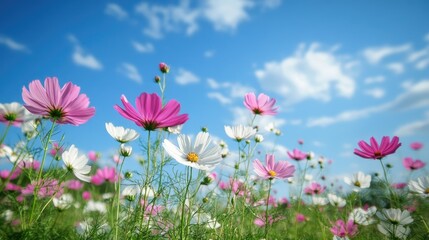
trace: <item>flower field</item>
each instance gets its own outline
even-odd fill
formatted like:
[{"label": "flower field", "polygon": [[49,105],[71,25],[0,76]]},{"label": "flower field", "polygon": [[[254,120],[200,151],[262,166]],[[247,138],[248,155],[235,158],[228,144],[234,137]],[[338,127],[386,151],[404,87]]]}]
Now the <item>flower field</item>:
[{"label": "flower field", "polygon": [[[43,83],[37,79],[22,87],[22,98],[10,103],[0,103],[0,158],[6,168],[0,169],[0,239],[305,239],[429,239],[429,177],[425,159],[417,159],[418,153],[424,146],[421,142],[406,143],[396,136],[376,136],[357,142],[353,153],[364,161],[379,161],[379,174],[359,171],[340,180],[349,188],[344,189],[331,182],[325,173],[333,163],[311,152],[302,141],[298,141],[298,147],[287,152],[288,159],[276,158],[277,150],[260,152],[258,147],[266,138],[259,129],[266,128],[273,138],[282,133],[274,126],[257,126],[257,120],[277,113],[276,100],[262,93],[258,94],[250,92],[243,96],[243,107],[253,114],[247,125],[224,125],[224,140],[214,138],[206,127],[190,135],[181,134],[182,126],[188,123],[189,116],[178,101],[166,98],[169,65],[161,62],[159,66],[160,76],[155,77],[155,84],[159,85],[159,93],[142,92],[135,100],[129,101],[125,95],[117,96],[118,102],[113,108],[121,116],[130,121],[130,129],[105,120],[106,136],[117,144],[117,154],[110,159],[110,165],[100,165],[98,152],[81,152],[79,142],[68,145],[64,143],[62,129],[66,125],[78,126],[84,124],[94,116],[97,106],[90,106],[90,99],[80,87],[71,82],[63,84],[55,77],[47,77]],[[401,148],[411,148],[416,156],[406,156],[398,166],[409,175],[407,182],[397,182],[386,160]],[[139,167],[126,172],[123,167],[136,153],[140,153]],[[22,134],[17,142],[9,141],[11,128],[21,128]],[[287,195],[277,193],[278,188],[286,189]],[[131,142],[138,142],[139,148],[131,147]]]}]

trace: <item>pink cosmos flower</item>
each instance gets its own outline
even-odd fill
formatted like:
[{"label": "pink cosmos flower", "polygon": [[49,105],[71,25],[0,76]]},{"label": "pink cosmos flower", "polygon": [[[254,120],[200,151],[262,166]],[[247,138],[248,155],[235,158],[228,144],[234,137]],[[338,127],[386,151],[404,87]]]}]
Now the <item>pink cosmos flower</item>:
[{"label": "pink cosmos flower", "polygon": [[275,178],[280,179],[284,179],[290,177],[292,177],[294,172],[295,172],[295,167],[291,164],[286,161],[279,161],[275,163],[274,155],[270,154],[266,154],[266,166],[262,165],[262,163],[257,159],[253,161],[254,170],[256,174],[264,179],[268,179],[271,180]]},{"label": "pink cosmos flower", "polygon": [[307,158],[307,154],[297,149],[294,149],[292,152],[288,151],[287,152],[288,156],[292,159],[298,161],[302,160]]},{"label": "pink cosmos flower", "polygon": [[24,123],[34,118],[22,105],[16,102],[11,102],[13,103],[6,103],[4,104],[0,103],[0,122],[9,125],[17,127],[19,127]]},{"label": "pink cosmos flower", "polygon": [[89,160],[94,161],[94,162],[98,160],[99,156],[100,155],[96,152],[94,151],[90,151],[89,150],[88,155]]},{"label": "pink cosmos flower", "polygon": [[244,105],[256,115],[275,115],[276,113],[277,107],[274,107],[276,100],[274,99],[270,99],[270,97],[262,93],[258,95],[257,99],[255,93],[251,92],[245,95],[244,100]]},{"label": "pink cosmos flower", "polygon": [[405,157],[407,158],[404,158],[402,163],[405,168],[410,171],[417,170],[421,168],[425,167],[425,163],[423,161],[416,159],[418,160],[414,160],[410,157]]},{"label": "pink cosmos flower", "polygon": [[82,194],[82,198],[86,201],[90,200],[91,198],[91,193],[88,191],[84,191]]},{"label": "pink cosmos flower", "polygon": [[105,181],[114,182],[117,180],[117,177],[115,168],[106,166],[102,169],[97,169],[96,174],[91,178],[91,182],[96,185],[100,185],[104,183]]},{"label": "pink cosmos flower", "polygon": [[423,146],[423,144],[419,142],[414,142],[410,144],[410,147],[414,150],[420,150]]},{"label": "pink cosmos flower", "polygon": [[50,196],[60,197],[63,193],[64,192],[63,185],[65,184],[60,184],[59,180],[53,179],[41,179],[38,184],[37,183],[33,183],[29,184],[24,188],[21,190],[21,194],[25,196],[28,195],[33,195],[35,189],[37,184],[38,186],[39,184],[39,189],[38,196],[42,198],[45,197],[52,197]]},{"label": "pink cosmos flower", "polygon": [[67,187],[71,190],[78,190],[82,188],[83,188],[83,183],[81,181],[77,180],[76,180],[72,179],[74,180],[69,180],[67,183]]},{"label": "pink cosmos flower", "polygon": [[403,189],[409,184],[407,183],[402,182],[398,183],[395,183],[391,184],[392,188],[397,189]]},{"label": "pink cosmos flower", "polygon": [[29,91],[23,86],[22,96],[25,103],[24,106],[29,111],[34,114],[43,116],[61,124],[72,124],[77,126],[86,122],[95,114],[95,107],[89,107],[89,98],[84,94],[79,94],[81,88],[69,82],[65,84],[61,89],[57,77],[46,77],[44,84],[44,88],[39,80],[32,81],[29,85]]},{"label": "pink cosmos flower", "polygon": [[266,217],[265,213],[264,215],[259,216],[254,220],[254,224],[259,227],[263,227],[268,223],[270,225],[274,224],[273,223],[281,220],[285,218],[283,217],[278,217],[274,218],[271,216]]},{"label": "pink cosmos flower", "polygon": [[314,182],[312,183],[304,189],[305,194],[310,195],[317,195],[321,194],[325,191],[326,187],[327,186],[322,186],[318,183]]},{"label": "pink cosmos flower", "polygon": [[18,167],[21,169],[30,169],[37,170],[39,169],[41,164],[40,161],[34,160],[32,161],[21,161],[18,163]]},{"label": "pink cosmos flower", "polygon": [[335,224],[330,230],[334,235],[343,238],[348,237],[352,237],[356,235],[358,231],[358,225],[354,223],[354,220],[353,219],[349,220],[348,220],[346,224],[343,220],[337,220]]},{"label": "pink cosmos flower", "polygon": [[50,152],[50,154],[53,158],[58,159],[59,159],[64,151],[64,150],[57,142],[53,142],[52,145]]},{"label": "pink cosmos flower", "polygon": [[8,170],[1,170],[0,173],[0,177],[1,179],[5,179],[9,178],[9,180],[13,180],[17,178],[21,173],[22,172],[20,168],[16,168],[15,170],[11,172]]},{"label": "pink cosmos flower", "polygon": [[124,117],[132,121],[137,125],[142,127],[146,130],[151,131],[160,128],[170,127],[180,125],[185,123],[188,119],[188,115],[184,114],[178,115],[180,110],[180,104],[175,100],[170,100],[163,108],[161,99],[156,93],[150,94],[146,93],[142,93],[139,97],[136,98],[136,109],[128,102],[127,98],[123,95],[121,96],[121,100],[125,108],[123,109],[117,105],[113,107]]},{"label": "pink cosmos flower", "polygon": [[300,213],[296,214],[296,222],[301,223],[306,221],[307,220],[305,216],[306,215],[304,215]]},{"label": "pink cosmos flower", "polygon": [[399,138],[396,136],[393,137],[391,142],[389,137],[385,135],[382,139],[380,146],[377,142],[374,137],[371,137],[370,142],[371,145],[362,140],[358,142],[360,149],[355,149],[353,153],[363,158],[370,159],[374,159],[380,160],[384,157],[391,154],[395,153],[395,152],[401,145],[401,143],[399,143]]}]

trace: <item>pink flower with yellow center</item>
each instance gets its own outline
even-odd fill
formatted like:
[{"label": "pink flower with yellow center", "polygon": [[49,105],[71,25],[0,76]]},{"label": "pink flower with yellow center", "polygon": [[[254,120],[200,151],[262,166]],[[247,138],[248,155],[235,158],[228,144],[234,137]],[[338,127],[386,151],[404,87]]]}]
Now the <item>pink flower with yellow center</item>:
[{"label": "pink flower with yellow center", "polygon": [[275,178],[280,179],[284,179],[290,177],[292,177],[294,172],[295,172],[295,167],[291,164],[286,161],[279,161],[275,163],[275,160],[274,155],[270,154],[266,154],[266,166],[263,165],[258,159],[254,160],[253,164],[255,173],[260,177],[264,179],[268,179],[271,180]]},{"label": "pink flower with yellow center", "polygon": [[77,126],[86,122],[95,114],[95,107],[89,107],[89,98],[84,94],[80,94],[80,87],[69,82],[65,84],[61,89],[57,77],[46,77],[43,87],[39,80],[32,81],[29,85],[29,89],[23,86],[22,96],[25,103],[24,106],[29,112],[48,118],[60,124],[72,124]]},{"label": "pink flower with yellow center", "polygon": [[244,98],[244,105],[256,115],[275,115],[277,112],[277,107],[274,107],[276,100],[271,98],[263,93],[259,94],[257,98],[256,97],[255,93],[251,92],[252,93],[247,93]]},{"label": "pink flower with yellow center", "polygon": [[151,94],[146,93],[142,93],[139,97],[136,98],[136,109],[132,106],[124,95],[121,96],[121,100],[124,106],[124,109],[117,105],[114,106],[115,110],[116,110],[124,117],[134,122],[138,126],[142,127],[146,130],[150,131],[155,130],[159,128],[163,128],[175,126],[183,124],[188,120],[188,114],[183,114],[179,115],[180,108],[180,104],[175,100],[171,100],[164,106],[162,106],[162,101],[160,97],[155,93]]},{"label": "pink flower with yellow center", "polygon": [[360,149],[355,149],[353,153],[363,158],[369,159],[380,160],[386,156],[395,153],[397,149],[401,146],[401,143],[399,143],[399,138],[396,136],[393,137],[391,142],[389,137],[385,135],[382,139],[380,146],[377,141],[376,141],[374,137],[371,137],[370,142],[370,144],[369,144],[362,140],[358,142]]}]

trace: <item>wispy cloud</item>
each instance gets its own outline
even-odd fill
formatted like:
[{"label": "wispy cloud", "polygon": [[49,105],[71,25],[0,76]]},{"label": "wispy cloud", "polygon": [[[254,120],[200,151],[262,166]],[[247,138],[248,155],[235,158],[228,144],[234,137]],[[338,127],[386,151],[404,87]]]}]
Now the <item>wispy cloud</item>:
[{"label": "wispy cloud", "polygon": [[154,46],[150,43],[142,43],[134,41],[132,41],[132,44],[135,50],[142,53],[150,53],[154,51]]},{"label": "wispy cloud", "polygon": [[364,91],[365,94],[377,99],[384,97],[385,93],[384,89],[380,88],[371,88],[373,89],[368,89]]},{"label": "wispy cloud", "polygon": [[193,73],[189,71],[179,67],[178,72],[175,78],[176,83],[180,84],[181,85],[186,85],[190,84],[197,83],[200,81],[199,77],[197,76]]},{"label": "wispy cloud", "polygon": [[101,63],[91,54],[87,53],[80,45],[78,39],[73,35],[69,35],[68,38],[70,42],[74,45],[74,50],[72,54],[72,59],[75,64],[95,70],[101,70],[103,67]]},{"label": "wispy cloud", "polygon": [[251,87],[243,85],[237,82],[219,82],[214,79],[210,78],[208,80],[207,78],[207,83],[211,89],[216,90],[216,92],[222,92],[222,95],[227,98],[231,101],[238,98],[242,99],[246,93],[250,92],[254,92],[254,89]]},{"label": "wispy cloud", "polygon": [[380,83],[385,81],[385,77],[381,75],[377,76],[369,77],[365,78],[364,83],[367,84]]},{"label": "wispy cloud", "polygon": [[227,0],[209,0],[205,2],[202,10],[204,17],[213,24],[215,29],[223,31],[228,30],[233,30],[237,28],[238,24],[248,19],[249,17],[246,10],[254,6],[253,2],[249,0],[237,0],[233,1]]},{"label": "wispy cloud", "polygon": [[143,28],[143,33],[150,37],[159,39],[169,32],[181,32],[184,30],[187,35],[192,35],[199,29],[199,25],[201,21],[209,22],[216,31],[234,31],[243,22],[250,19],[249,13],[250,9],[255,8],[255,6],[259,6],[265,9],[271,9],[275,8],[281,4],[281,0],[266,0],[262,1],[244,0],[211,0],[203,1],[199,4],[193,4],[188,0],[180,0],[178,4],[153,4],[146,2],[138,4],[135,9],[138,14],[145,18],[147,25]]},{"label": "wispy cloud", "polygon": [[13,39],[5,36],[1,36],[0,34],[0,44],[5,46],[12,50],[17,51],[23,52],[30,53],[30,51],[28,48],[28,47],[21,43],[19,43]]},{"label": "wispy cloud", "polygon": [[396,63],[391,63],[386,66],[386,67],[394,73],[396,74],[400,74],[404,72],[405,70],[405,68],[403,64],[398,62],[394,62]]},{"label": "wispy cloud", "polygon": [[274,92],[284,97],[286,102],[290,104],[299,102],[308,99],[312,99],[324,101],[329,101],[332,97],[331,95],[332,89],[335,89],[338,96],[350,98],[355,93],[355,80],[345,71],[344,62],[340,57],[335,55],[333,51],[327,51],[319,50],[319,43],[313,43],[307,48],[304,44],[300,45],[298,49],[293,56],[287,57],[280,61],[273,61],[265,63],[264,68],[254,71],[262,88],[266,90]]},{"label": "wispy cloud", "polygon": [[422,134],[424,135],[428,135],[429,133],[429,112],[427,113],[426,114],[426,118],[421,120],[416,121],[405,124],[399,127],[395,130],[394,134],[400,136],[409,136]]},{"label": "wispy cloud", "polygon": [[208,58],[212,58],[214,56],[215,52],[212,50],[208,50],[204,52],[204,57]]},{"label": "wispy cloud", "polygon": [[403,44],[405,45],[393,46],[387,46],[389,45],[378,47],[371,47],[364,50],[363,53],[364,57],[366,58],[368,62],[372,64],[376,64],[380,62],[383,59],[387,57],[395,54],[407,52],[407,51],[411,50],[411,44]]},{"label": "wispy cloud", "polygon": [[208,98],[216,100],[223,105],[229,104],[233,101],[231,99],[225,96],[221,93],[217,92],[210,92],[207,94]]},{"label": "wispy cloud", "polygon": [[110,3],[106,5],[105,12],[106,14],[114,17],[119,20],[123,20],[127,18],[128,17],[128,13],[119,5],[114,3]]},{"label": "wispy cloud", "polygon": [[136,66],[132,64],[128,63],[122,63],[121,67],[119,68],[119,72],[121,73],[131,80],[137,83],[142,83],[142,78]]},{"label": "wispy cloud", "polygon": [[378,114],[382,112],[387,110],[394,109],[398,111],[404,111],[412,109],[425,107],[429,106],[429,94],[427,94],[429,91],[429,80],[423,80],[414,84],[410,84],[405,90],[405,92],[396,97],[393,101],[389,102],[379,105],[371,107],[361,109],[344,111],[335,116],[327,116],[316,118],[310,119],[306,122],[308,127],[321,126],[327,126],[341,122],[352,121],[367,117],[374,114]]}]

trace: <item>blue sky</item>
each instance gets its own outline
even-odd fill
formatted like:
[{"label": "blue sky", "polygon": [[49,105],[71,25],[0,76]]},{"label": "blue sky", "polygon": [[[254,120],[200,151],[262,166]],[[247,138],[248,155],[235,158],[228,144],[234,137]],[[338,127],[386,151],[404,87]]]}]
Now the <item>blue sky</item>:
[{"label": "blue sky", "polygon": [[[86,151],[98,150],[106,159],[116,146],[105,130],[104,123],[108,122],[136,129],[136,125],[121,117],[112,107],[120,102],[120,95],[125,94],[131,102],[142,92],[158,92],[158,86],[153,83],[153,77],[159,73],[158,62],[166,62],[171,68],[167,81],[166,98],[178,100],[182,105],[182,113],[189,113],[190,119],[183,129],[184,133],[195,135],[202,126],[208,127],[211,134],[228,142],[232,151],[234,145],[223,131],[223,126],[246,122],[250,116],[242,104],[244,94],[250,91],[266,94],[277,99],[280,113],[273,118],[262,117],[257,119],[262,126],[272,122],[283,132],[277,140],[277,159],[286,159],[286,149],[298,148],[297,139],[305,140],[303,150],[312,151],[334,161],[328,173],[338,178],[359,171],[381,170],[378,162],[360,159],[352,153],[359,140],[377,137],[398,135],[403,143],[397,154],[388,159],[402,177],[405,173],[400,162],[406,156],[418,157],[408,147],[412,141],[421,141],[427,146],[419,154],[420,158],[428,157],[429,137],[429,10],[428,1],[297,1],[265,0],[153,1],[44,1],[36,3],[9,0],[0,2],[0,102],[22,101],[21,89],[35,79],[43,80],[46,76],[57,76],[62,84],[71,81],[81,87],[81,92],[86,93],[96,110],[96,115],[87,123],[78,127],[61,126],[66,135],[65,142]],[[266,140],[259,150],[269,149],[275,138],[265,131]],[[127,167],[132,168],[136,163],[131,161]]]}]

